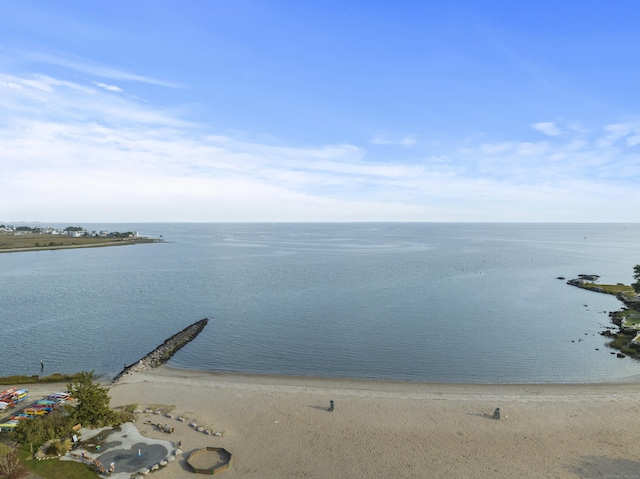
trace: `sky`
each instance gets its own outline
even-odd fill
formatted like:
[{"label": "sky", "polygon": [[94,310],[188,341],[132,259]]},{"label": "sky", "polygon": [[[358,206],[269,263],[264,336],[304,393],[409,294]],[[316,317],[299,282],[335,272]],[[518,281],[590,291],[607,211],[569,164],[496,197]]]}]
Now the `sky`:
[{"label": "sky", "polygon": [[2,0],[0,20],[0,222],[364,222],[371,221],[434,222],[637,222],[640,199],[640,28],[640,4],[634,1],[427,1],[145,0]]}]

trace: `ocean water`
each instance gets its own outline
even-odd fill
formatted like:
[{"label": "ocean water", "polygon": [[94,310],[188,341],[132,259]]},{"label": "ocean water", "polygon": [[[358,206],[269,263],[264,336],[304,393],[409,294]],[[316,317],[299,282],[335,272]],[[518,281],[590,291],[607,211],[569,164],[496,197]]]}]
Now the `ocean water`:
[{"label": "ocean water", "polygon": [[92,370],[109,378],[150,351],[168,337],[203,317],[211,318],[204,332],[174,356],[168,365],[179,368],[248,373],[466,383],[557,383],[630,382],[640,379],[640,361],[616,358],[598,332],[611,324],[607,313],[622,306],[613,296],[583,291],[555,278],[598,273],[603,283],[631,283],[634,264],[640,263],[640,224],[503,224],[361,223],[345,224],[82,224],[88,229],[118,231],[137,230],[140,234],[164,238],[162,243],[116,247],[0,254],[0,328],[4,352],[0,374],[40,374],[40,359],[45,363],[45,373]]}]

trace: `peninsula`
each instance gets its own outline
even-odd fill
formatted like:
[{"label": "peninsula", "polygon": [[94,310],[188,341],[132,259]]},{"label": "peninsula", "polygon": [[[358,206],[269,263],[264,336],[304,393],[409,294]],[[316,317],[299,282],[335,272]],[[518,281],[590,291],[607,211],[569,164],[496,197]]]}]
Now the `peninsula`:
[{"label": "peninsula", "polygon": [[159,242],[159,239],[144,237],[133,231],[121,232],[97,231],[89,231],[79,226],[69,226],[63,229],[59,228],[45,227],[15,226],[0,225],[0,253],[78,248],[131,245],[135,244]]}]

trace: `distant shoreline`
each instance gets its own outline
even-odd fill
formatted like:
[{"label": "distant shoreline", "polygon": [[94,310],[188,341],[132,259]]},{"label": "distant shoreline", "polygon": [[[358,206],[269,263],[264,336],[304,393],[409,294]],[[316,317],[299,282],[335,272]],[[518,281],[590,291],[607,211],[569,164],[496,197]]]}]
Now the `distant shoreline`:
[{"label": "distant shoreline", "polygon": [[121,239],[114,241],[78,244],[45,246],[20,247],[14,248],[0,248],[0,253],[10,253],[34,251],[59,250],[62,249],[90,248],[99,247],[122,246],[141,244],[156,243],[163,242],[163,239],[148,238]]}]

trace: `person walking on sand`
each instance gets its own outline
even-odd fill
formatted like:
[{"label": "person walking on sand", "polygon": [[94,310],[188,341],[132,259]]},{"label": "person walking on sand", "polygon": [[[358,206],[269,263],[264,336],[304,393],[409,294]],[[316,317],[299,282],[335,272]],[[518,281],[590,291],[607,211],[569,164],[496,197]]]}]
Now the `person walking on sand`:
[{"label": "person walking on sand", "polygon": [[330,405],[328,409],[329,412],[333,412],[334,410],[334,401],[332,400],[330,400]]}]

